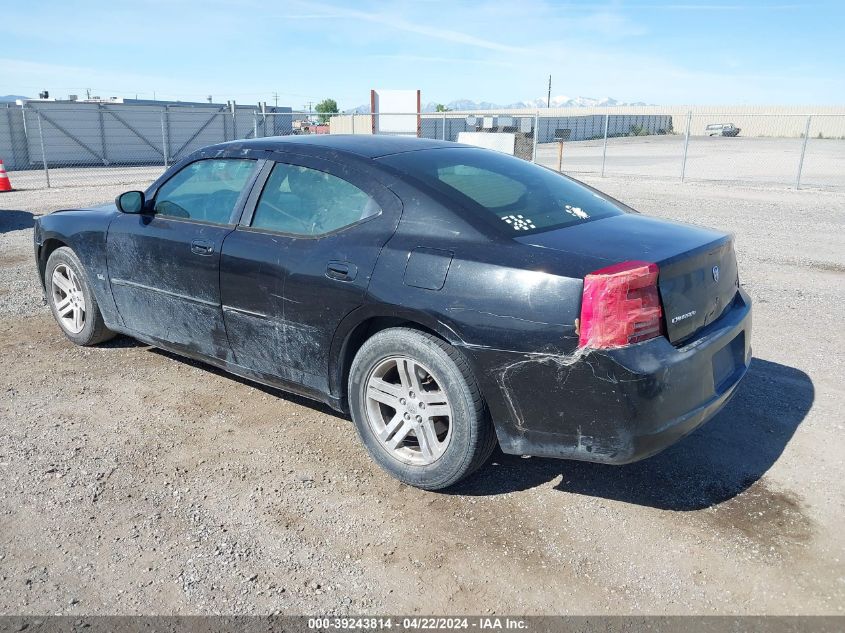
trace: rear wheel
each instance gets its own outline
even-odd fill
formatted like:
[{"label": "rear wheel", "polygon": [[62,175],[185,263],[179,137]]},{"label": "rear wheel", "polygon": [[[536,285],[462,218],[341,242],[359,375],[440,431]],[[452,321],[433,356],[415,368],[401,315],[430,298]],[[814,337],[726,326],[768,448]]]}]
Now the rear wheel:
[{"label": "rear wheel", "polygon": [[361,439],[374,460],[394,477],[410,485],[431,490],[448,487],[477,469],[489,456],[495,444],[495,433],[487,415],[480,393],[466,361],[458,351],[433,335],[407,328],[392,328],[378,333],[364,343],[354,359],[350,372],[348,392],[351,412]]},{"label": "rear wheel", "polygon": [[108,329],[105,324],[81,263],[73,250],[67,247],[61,247],[52,252],[45,267],[45,286],[48,302],[55,319],[66,336],[77,345],[90,346],[112,338],[115,334]]}]

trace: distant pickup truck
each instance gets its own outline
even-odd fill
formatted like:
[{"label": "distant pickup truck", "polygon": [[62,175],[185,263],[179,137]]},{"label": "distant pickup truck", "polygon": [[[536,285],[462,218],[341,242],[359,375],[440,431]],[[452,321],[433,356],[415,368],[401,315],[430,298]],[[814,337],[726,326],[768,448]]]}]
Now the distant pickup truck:
[{"label": "distant pickup truck", "polygon": [[706,126],[705,133],[709,136],[718,136],[737,137],[741,130],[732,123],[717,123],[715,124],[710,124]]}]

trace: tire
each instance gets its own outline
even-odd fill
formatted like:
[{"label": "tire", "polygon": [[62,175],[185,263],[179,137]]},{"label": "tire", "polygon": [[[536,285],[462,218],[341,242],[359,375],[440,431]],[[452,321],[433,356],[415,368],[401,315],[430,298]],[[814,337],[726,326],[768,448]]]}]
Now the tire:
[{"label": "tire", "polygon": [[46,265],[44,278],[47,301],[56,320],[62,331],[68,339],[80,346],[92,346],[110,339],[116,336],[106,326],[91,288],[84,268],[74,251],[67,247],[60,247],[51,253]]},{"label": "tire", "polygon": [[394,477],[409,485],[428,490],[439,490],[449,487],[479,468],[491,454],[496,444],[496,437],[479,389],[466,360],[460,352],[433,335],[409,328],[391,328],[377,333],[365,342],[354,358],[350,371],[348,389],[351,414],[361,440],[376,463]]}]

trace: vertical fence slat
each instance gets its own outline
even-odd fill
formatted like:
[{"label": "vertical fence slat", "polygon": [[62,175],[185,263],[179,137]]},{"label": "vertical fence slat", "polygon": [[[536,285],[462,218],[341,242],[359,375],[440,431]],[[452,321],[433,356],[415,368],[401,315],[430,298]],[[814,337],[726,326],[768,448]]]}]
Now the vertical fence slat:
[{"label": "vertical fence slat", "polygon": [[606,158],[608,139],[609,117],[609,113],[605,113],[604,129],[603,150],[602,154],[601,177],[605,177],[605,170]]},{"label": "vertical fence slat", "polygon": [[161,123],[162,145],[164,167],[167,168],[169,163],[169,148],[167,124],[168,126],[166,105],[160,113]]},{"label": "vertical fence slat", "polygon": [[795,186],[796,189],[800,189],[800,185],[804,161],[808,139],[809,137],[812,115],[807,116],[805,128],[797,172]]},{"label": "vertical fence slat", "polygon": [[681,175],[680,179],[683,183],[685,179],[685,173],[690,135],[691,122],[692,112],[688,110],[687,116],[685,136],[683,153],[681,169]]},{"label": "vertical fence slat", "polygon": [[43,129],[40,112],[36,111],[37,117],[41,153],[43,166],[46,180],[47,188],[51,187],[50,177],[48,165],[46,158]]},{"label": "vertical fence slat", "polygon": [[108,166],[109,162],[107,152],[107,146],[103,113],[103,104],[97,104],[101,149],[103,164]]}]

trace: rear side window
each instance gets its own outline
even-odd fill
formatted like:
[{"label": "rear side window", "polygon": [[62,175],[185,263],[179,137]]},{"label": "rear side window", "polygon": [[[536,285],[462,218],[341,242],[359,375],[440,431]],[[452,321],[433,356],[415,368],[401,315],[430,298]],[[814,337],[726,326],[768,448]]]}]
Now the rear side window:
[{"label": "rear side window", "polygon": [[240,159],[206,159],[189,164],[162,185],[156,194],[154,211],[157,215],[224,224],[230,223],[233,211],[242,192],[255,169],[256,161]]},{"label": "rear side window", "polygon": [[448,196],[461,206],[480,215],[484,220],[509,234],[529,234],[563,227],[624,213],[619,207],[599,194],[554,172],[518,158],[495,152],[468,148],[449,148],[417,151],[385,156],[379,160],[391,166]]},{"label": "rear side window", "polygon": [[356,223],[381,212],[379,206],[369,195],[351,183],[328,173],[304,167],[282,163],[276,163],[260,196],[253,218],[252,227],[290,234],[312,236],[326,234]]}]

